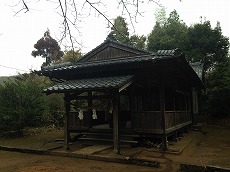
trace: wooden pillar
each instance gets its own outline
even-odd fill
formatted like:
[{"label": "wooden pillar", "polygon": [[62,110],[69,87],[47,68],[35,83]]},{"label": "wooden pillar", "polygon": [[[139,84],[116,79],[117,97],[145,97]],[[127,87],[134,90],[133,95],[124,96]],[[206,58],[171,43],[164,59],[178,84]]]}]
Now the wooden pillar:
[{"label": "wooden pillar", "polygon": [[114,99],[113,100],[113,136],[114,148],[114,152],[118,154],[120,154],[120,136],[119,121],[119,95],[115,95]]},{"label": "wooden pillar", "polygon": [[162,124],[163,134],[162,138],[163,146],[162,148],[163,150],[167,150],[168,148],[167,141],[166,126],[165,108],[165,93],[164,82],[161,78],[159,84],[160,100],[160,109],[162,116]]},{"label": "wooden pillar", "polygon": [[136,127],[137,127],[136,124],[138,122],[134,122],[137,120],[135,113],[134,114],[135,108],[135,99],[134,92],[132,89],[131,92],[129,96],[130,107],[129,108],[131,116],[131,127],[132,129]]},{"label": "wooden pillar", "polygon": [[174,117],[173,126],[174,126],[178,125],[176,123],[176,94],[174,91],[173,98],[173,105]]},{"label": "wooden pillar", "polygon": [[187,96],[188,95],[184,94],[185,107],[186,113],[186,123],[189,119],[188,118],[188,109],[187,100]]},{"label": "wooden pillar", "polygon": [[192,91],[192,113],[193,111],[192,118],[192,122],[193,124],[197,124],[197,119],[199,111],[198,110],[198,97],[197,92],[194,88]]},{"label": "wooden pillar", "polygon": [[65,121],[64,130],[65,142],[65,146],[64,146],[66,150],[69,150],[70,149],[69,144],[70,137],[69,126],[69,120],[70,104],[70,93],[65,93],[64,101],[65,105],[65,112],[66,110],[65,115]]},{"label": "wooden pillar", "polygon": [[87,123],[90,128],[91,126],[92,128],[92,105],[93,107],[92,100],[92,91],[89,91],[88,94],[88,100],[87,98],[88,107],[91,107],[89,108],[88,109],[88,115],[87,120],[88,118]]}]

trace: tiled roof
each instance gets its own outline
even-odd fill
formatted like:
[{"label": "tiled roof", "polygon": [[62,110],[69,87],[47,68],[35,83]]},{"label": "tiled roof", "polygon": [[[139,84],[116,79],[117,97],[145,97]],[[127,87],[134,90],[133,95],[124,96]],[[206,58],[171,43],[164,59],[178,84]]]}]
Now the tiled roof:
[{"label": "tiled roof", "polygon": [[53,86],[42,90],[44,91],[42,92],[48,93],[63,92],[70,91],[83,90],[87,90],[91,89],[98,90],[107,88],[111,89],[115,88],[119,88],[118,89],[126,84],[130,81],[131,81],[134,76],[132,75],[129,75],[125,76],[116,76],[112,77],[94,78],[84,79],[74,80],[70,80]]},{"label": "tiled roof", "polygon": [[118,58],[102,60],[98,61],[88,62],[83,62],[67,63],[53,66],[43,67],[42,70],[43,72],[47,72],[68,70],[84,68],[91,67],[98,67],[108,65],[123,64],[127,64],[139,62],[151,61],[159,59],[166,59],[171,57],[175,57],[175,54],[173,54],[177,51],[171,50],[161,50],[154,54],[144,55],[142,55],[131,57]]},{"label": "tiled roof", "polygon": [[104,60],[89,62],[85,62],[69,63],[61,65],[55,66],[44,67],[42,70],[43,71],[58,71],[67,70],[91,67],[98,67],[106,65],[111,65],[125,63],[127,64],[135,62],[139,62],[151,60],[155,58],[154,56],[148,55],[143,56],[142,54],[142,56],[130,57],[121,58],[113,59]]}]

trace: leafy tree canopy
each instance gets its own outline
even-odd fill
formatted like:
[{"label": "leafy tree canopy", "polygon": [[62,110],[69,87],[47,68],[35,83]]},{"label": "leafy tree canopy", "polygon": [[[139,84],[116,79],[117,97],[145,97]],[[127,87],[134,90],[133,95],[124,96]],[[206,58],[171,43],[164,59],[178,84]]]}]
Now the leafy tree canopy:
[{"label": "leafy tree canopy", "polygon": [[76,50],[70,49],[72,50],[66,50],[64,51],[63,62],[75,62],[79,60],[82,56],[82,54],[80,50]]},{"label": "leafy tree canopy", "polygon": [[128,28],[128,24],[126,22],[124,17],[118,16],[114,21],[114,25],[115,26],[111,27],[111,31],[110,34],[115,37],[118,41],[125,44],[129,44],[137,48],[145,49],[146,45],[145,46],[146,38],[144,35],[139,36],[135,34],[136,35],[129,36]]},{"label": "leafy tree canopy", "polygon": [[162,7],[156,9],[155,14],[154,12],[156,23],[157,23],[161,26],[163,26],[166,22],[167,19],[166,14],[166,10],[164,6],[160,6]]},{"label": "leafy tree canopy", "polygon": [[119,16],[115,19],[114,20],[114,24],[111,28],[111,33],[109,34],[112,34],[116,39],[122,43],[123,43],[127,44],[129,41],[129,36],[128,25],[125,20],[126,19],[120,16]]},{"label": "leafy tree canopy", "polygon": [[129,43],[135,47],[138,48],[145,49],[146,47],[145,43],[146,41],[146,37],[143,35],[140,36],[136,35],[132,35],[130,38]]},{"label": "leafy tree canopy", "polygon": [[[164,16],[159,16],[155,26],[154,27],[151,33],[149,34],[147,44],[147,49],[150,51],[155,51],[161,49],[173,49],[178,48],[183,49],[186,44],[187,40],[187,27],[185,23],[181,20],[180,19],[179,15],[176,10],[175,10],[170,13],[169,19],[168,17],[166,20]],[[160,13],[160,15],[164,15],[164,13]]]},{"label": "leafy tree canopy", "polygon": [[227,60],[226,59],[228,54],[229,46],[229,39],[226,37],[222,35],[222,33],[221,28],[219,23],[217,23],[217,25],[213,30],[209,21],[205,21],[204,23],[199,23],[189,27],[187,35],[188,35],[188,41],[186,49],[187,59],[192,62],[197,61],[201,61],[204,65],[204,70],[206,71],[208,70],[216,64]]},{"label": "leafy tree canopy", "polygon": [[205,73],[215,65],[226,60],[228,54],[229,44],[229,39],[222,35],[220,24],[218,22],[216,27],[213,30],[209,21],[207,21],[195,24],[189,27],[181,20],[178,13],[175,10],[170,13],[169,17],[165,19],[164,15],[165,13],[161,11],[157,17],[157,21],[151,33],[149,34],[147,42],[147,49],[150,51],[155,51],[161,49],[173,49],[178,48],[186,53],[186,57],[189,62],[200,62],[204,64],[204,71]]},{"label": "leafy tree canopy", "polygon": [[151,32],[148,37],[147,46],[148,50],[153,51],[160,49],[171,49],[178,48],[185,52],[187,60],[190,62],[199,62],[203,63],[205,76],[206,86],[206,90],[203,94],[205,98],[204,106],[206,107],[206,113],[210,114],[215,117],[219,118],[224,116],[229,115],[230,99],[230,65],[228,56],[229,44],[229,39],[222,35],[220,24],[218,22],[215,28],[212,28],[210,22],[208,21],[197,23],[189,27],[188,28],[180,18],[175,10],[170,13],[169,17],[165,19],[164,15],[165,13],[161,11],[158,16],[156,24]]},{"label": "leafy tree canopy", "polygon": [[60,47],[55,39],[54,39],[50,36],[50,32],[51,31],[47,30],[42,38],[38,40],[36,44],[34,44],[34,48],[37,50],[33,50],[31,54],[34,57],[41,56],[41,57],[46,59],[46,62],[42,65],[45,66],[52,64],[50,63],[55,63],[59,61],[63,55],[63,52],[62,52]]}]

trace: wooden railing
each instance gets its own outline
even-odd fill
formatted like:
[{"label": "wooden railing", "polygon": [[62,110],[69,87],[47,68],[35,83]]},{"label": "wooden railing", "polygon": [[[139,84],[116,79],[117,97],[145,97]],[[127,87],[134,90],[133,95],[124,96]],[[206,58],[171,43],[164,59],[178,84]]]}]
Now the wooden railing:
[{"label": "wooden railing", "polygon": [[166,114],[166,129],[176,126],[180,124],[185,123],[189,121],[191,121],[191,112],[181,111],[166,111],[165,114],[166,112],[165,116]]}]

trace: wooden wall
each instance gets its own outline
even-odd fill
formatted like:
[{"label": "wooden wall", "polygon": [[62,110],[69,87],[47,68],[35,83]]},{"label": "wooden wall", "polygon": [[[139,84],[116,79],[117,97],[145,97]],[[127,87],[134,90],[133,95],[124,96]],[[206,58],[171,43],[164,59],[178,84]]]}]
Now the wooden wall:
[{"label": "wooden wall", "polygon": [[[163,129],[162,126],[162,115],[160,111],[135,111],[137,112],[133,112],[132,124],[132,128],[137,130],[144,131],[154,132],[155,131],[159,131]],[[166,129],[169,129],[176,126],[187,122],[192,120],[191,117],[191,112],[181,111],[166,111],[165,113],[166,125]]]}]

